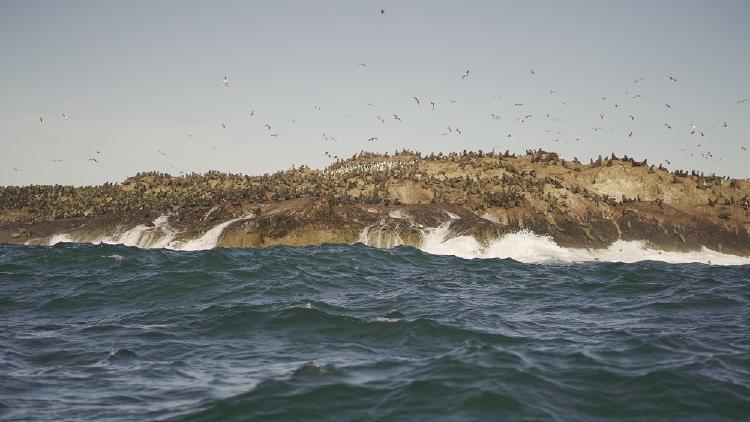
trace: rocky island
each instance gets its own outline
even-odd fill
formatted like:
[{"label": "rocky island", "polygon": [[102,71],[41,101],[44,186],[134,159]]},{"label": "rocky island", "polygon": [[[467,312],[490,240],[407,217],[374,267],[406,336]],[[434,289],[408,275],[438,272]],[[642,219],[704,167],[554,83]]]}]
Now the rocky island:
[{"label": "rocky island", "polygon": [[65,241],[121,243],[132,246],[186,249],[207,246],[260,248],[276,245],[297,246],[360,242],[379,247],[391,247],[402,244],[420,246],[427,229],[443,228],[445,238],[470,236],[483,246],[508,233],[527,231],[546,236],[564,248],[605,248],[617,241],[645,241],[651,248],[668,251],[694,251],[704,247],[727,254],[750,256],[750,181],[676,170],[625,157],[608,156],[582,163],[577,159],[567,160],[552,152],[531,149],[523,155],[483,151],[425,155],[409,151],[387,154],[361,153],[319,171],[305,166],[270,174],[251,176],[213,172],[175,177],[157,172],[141,173],[118,184],[85,187],[49,186],[0,187],[0,242],[36,245],[54,244],[56,236],[63,236]]}]

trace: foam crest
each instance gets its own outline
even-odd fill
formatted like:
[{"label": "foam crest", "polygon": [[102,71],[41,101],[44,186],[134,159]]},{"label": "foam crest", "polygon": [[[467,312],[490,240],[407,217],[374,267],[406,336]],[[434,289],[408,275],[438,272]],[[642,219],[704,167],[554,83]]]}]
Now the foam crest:
[{"label": "foam crest", "polygon": [[422,243],[418,248],[428,253],[440,255],[452,255],[467,259],[486,258],[509,258],[526,263],[567,263],[597,261],[620,262],[630,263],[649,260],[671,263],[702,263],[718,265],[750,265],[750,258],[726,254],[705,248],[699,251],[683,252],[662,251],[649,248],[645,242],[620,240],[603,249],[566,248],[557,245],[551,237],[538,235],[529,231],[521,231],[504,235],[494,240],[488,245],[483,245],[471,236],[460,236],[450,237],[448,223],[439,227],[425,230]]},{"label": "foam crest", "polygon": [[363,244],[382,249],[391,249],[404,244],[404,243],[397,231],[389,226],[380,225],[376,226],[367,226],[360,234],[358,241]]},{"label": "foam crest", "polygon": [[59,233],[61,234],[56,234],[50,237],[48,241],[48,246],[52,246],[57,244],[60,243],[73,243],[74,241],[70,235],[66,233]]},{"label": "foam crest", "polygon": [[199,238],[181,242],[172,242],[167,248],[178,250],[189,251],[207,250],[215,248],[221,235],[222,235],[226,227],[236,222],[253,218],[247,216],[230,220],[219,224],[209,230]]},{"label": "foam crest", "polygon": [[125,232],[112,236],[107,236],[94,243],[117,244],[128,246],[143,248],[166,248],[172,243],[178,233],[168,224],[168,216],[161,216],[153,221],[153,227],[143,225],[139,225],[125,231]]}]

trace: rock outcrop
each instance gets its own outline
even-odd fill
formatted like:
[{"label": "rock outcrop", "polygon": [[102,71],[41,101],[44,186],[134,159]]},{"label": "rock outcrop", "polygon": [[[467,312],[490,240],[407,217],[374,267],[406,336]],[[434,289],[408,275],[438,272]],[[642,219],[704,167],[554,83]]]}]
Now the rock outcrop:
[{"label": "rock outcrop", "polygon": [[90,241],[143,224],[145,230],[160,230],[152,223],[158,216],[166,216],[176,242],[199,238],[219,223],[246,216],[226,226],[218,238],[218,247],[264,247],[276,245],[314,245],[324,243],[353,243],[365,239],[369,245],[419,244],[424,228],[449,225],[451,235],[470,235],[485,243],[501,235],[524,229],[552,237],[560,246],[594,248],[605,247],[618,240],[643,240],[662,250],[688,251],[704,247],[731,254],[750,256],[750,182],[683,171],[672,171],[630,158],[604,157],[586,164],[561,159],[557,154],[538,150],[521,155],[469,152],[426,156],[406,151],[391,156],[365,153],[337,162],[322,171],[302,167],[259,177],[213,172],[176,177],[157,173],[142,173],[121,183],[90,187],[46,186],[0,187],[0,242],[46,244],[50,236],[64,232],[77,241]]}]

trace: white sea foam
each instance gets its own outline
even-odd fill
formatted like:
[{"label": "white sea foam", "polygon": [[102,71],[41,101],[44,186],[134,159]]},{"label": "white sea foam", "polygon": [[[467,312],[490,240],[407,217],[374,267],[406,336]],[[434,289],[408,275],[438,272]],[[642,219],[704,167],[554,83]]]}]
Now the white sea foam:
[{"label": "white sea foam", "polygon": [[48,241],[48,245],[51,246],[55,245],[59,243],[73,243],[74,241],[70,235],[66,233],[59,233],[61,234],[56,234],[50,237]]},{"label": "white sea foam", "polygon": [[168,224],[168,216],[161,216],[153,221],[153,227],[149,227],[145,225],[139,225],[125,231],[112,236],[107,236],[94,243],[117,244],[142,248],[165,248],[169,246],[175,238],[178,233]]},{"label": "white sea foam", "polygon": [[206,250],[215,248],[219,239],[226,227],[236,222],[249,219],[250,217],[246,216],[230,220],[219,224],[209,230],[199,238],[181,242],[171,242],[167,247],[171,249],[187,251],[191,251]]},{"label": "white sea foam", "polygon": [[82,241],[74,238],[69,234],[63,233],[51,236],[48,240],[48,246],[63,242],[71,243],[76,242],[98,244],[116,244],[147,249],[162,248],[190,251],[211,249],[215,247],[225,228],[231,224],[238,221],[248,219],[253,217],[241,217],[218,224],[196,239],[181,241],[176,239],[178,232],[168,224],[168,216],[161,216],[153,221],[153,228],[143,224],[101,238]]},{"label": "white sea foam", "polygon": [[699,251],[687,252],[662,251],[650,248],[646,242],[620,240],[603,249],[564,248],[556,244],[551,237],[538,235],[526,230],[504,235],[494,240],[488,245],[483,245],[471,236],[463,236],[449,237],[448,224],[439,227],[425,230],[422,243],[419,248],[428,253],[440,255],[452,255],[467,259],[484,258],[509,258],[526,263],[565,263],[595,261],[624,262],[629,263],[647,260],[660,261],[671,263],[710,263],[716,265],[750,265],[750,258],[726,254],[705,248]]},{"label": "white sea foam", "polygon": [[393,227],[382,225],[367,226],[360,234],[358,242],[366,245],[382,249],[391,249],[404,244],[404,243],[397,231]]}]

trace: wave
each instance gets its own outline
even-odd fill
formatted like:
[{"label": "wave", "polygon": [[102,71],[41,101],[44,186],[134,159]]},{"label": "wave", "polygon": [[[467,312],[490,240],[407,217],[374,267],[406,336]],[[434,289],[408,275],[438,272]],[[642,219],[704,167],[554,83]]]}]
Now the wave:
[{"label": "wave", "polygon": [[[645,241],[630,241],[618,240],[606,248],[594,249],[561,247],[549,236],[537,234],[527,230],[506,234],[484,244],[471,236],[453,236],[449,227],[459,216],[446,212],[446,217],[451,219],[437,227],[417,229],[422,233],[421,243],[413,246],[427,253],[435,255],[449,255],[467,259],[508,258],[525,263],[569,263],[598,261],[631,263],[643,261],[659,261],[669,263],[701,263],[713,265],[750,265],[750,258],[722,253],[705,247],[698,251],[684,252],[658,250],[653,248]],[[50,246],[64,242],[117,244],[148,249],[160,248],[183,251],[209,250],[215,248],[225,229],[233,223],[253,218],[249,216],[240,217],[217,224],[196,239],[178,239],[179,232],[169,225],[168,216],[162,216],[154,220],[151,226],[139,225],[116,234],[94,239],[83,239],[71,234],[61,233],[49,237],[46,243]],[[396,226],[390,225],[384,221],[377,225],[368,226],[359,233],[358,242],[368,246],[384,249],[390,249],[408,244],[402,238]],[[390,217],[394,219],[411,219],[407,213],[392,212]]]},{"label": "wave", "polygon": [[725,254],[705,248],[699,251],[687,252],[665,251],[650,248],[645,241],[630,241],[618,240],[605,249],[570,248],[558,246],[550,236],[539,235],[527,230],[504,235],[494,240],[485,246],[470,236],[449,237],[447,224],[437,228],[428,230],[419,248],[428,253],[442,255],[453,255],[463,258],[509,258],[526,263],[565,263],[599,261],[630,263],[649,260],[671,263],[702,263],[720,265],[739,265],[750,264],[750,259],[740,256]]},{"label": "wave", "polygon": [[[660,261],[670,263],[702,263],[714,265],[750,265],[750,258],[721,253],[704,247],[700,251],[682,252],[657,250],[649,247],[647,242],[618,240],[605,249],[570,248],[558,246],[550,236],[539,235],[527,230],[507,234],[497,238],[486,245],[481,243],[471,236],[451,236],[449,223],[444,223],[440,227],[424,229],[421,244],[417,245],[418,249],[434,255],[450,255],[467,259],[508,258],[525,263],[569,263],[598,261],[631,263],[643,261]],[[388,228],[379,228],[373,233],[371,228],[367,228],[360,237],[360,242],[366,245],[383,248],[399,246],[397,234]]]},{"label": "wave", "polygon": [[88,239],[65,233],[56,234],[48,238],[47,245],[53,246],[59,243],[83,243],[100,244],[121,245],[146,249],[167,249],[183,251],[189,251],[208,250],[216,247],[219,239],[226,228],[233,223],[251,218],[250,216],[241,217],[226,221],[215,226],[198,238],[186,240],[176,240],[179,233],[168,223],[168,216],[160,216],[152,222],[151,226],[142,224],[115,234],[92,239]]}]

